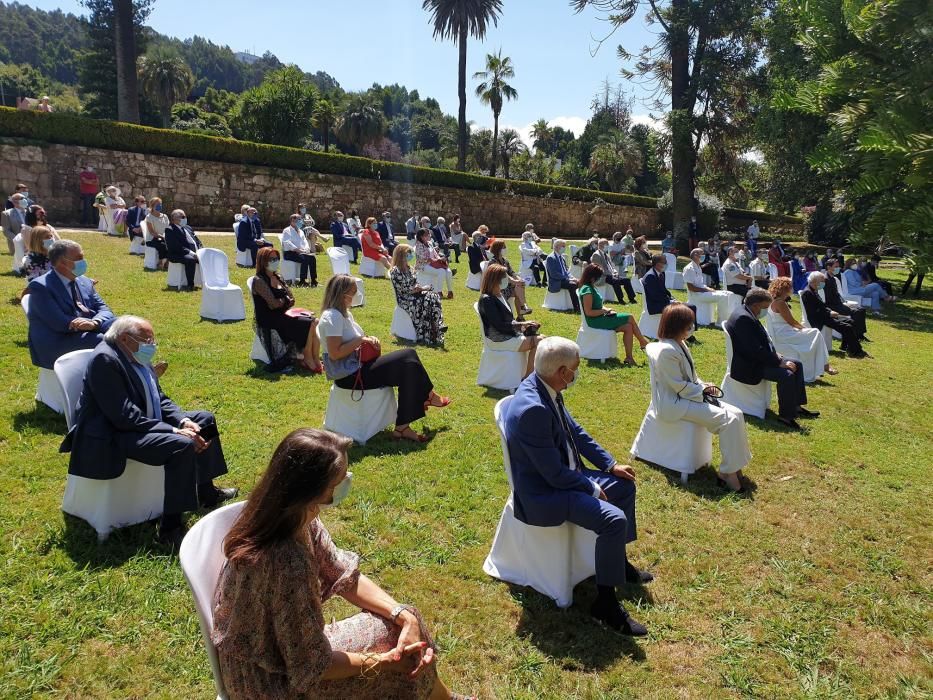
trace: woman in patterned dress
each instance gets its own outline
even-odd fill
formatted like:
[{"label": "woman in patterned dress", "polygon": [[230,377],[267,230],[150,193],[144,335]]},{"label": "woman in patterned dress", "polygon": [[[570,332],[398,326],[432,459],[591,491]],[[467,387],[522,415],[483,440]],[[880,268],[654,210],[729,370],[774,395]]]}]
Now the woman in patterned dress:
[{"label": "woman in patterned dress", "polygon": [[398,244],[393,252],[390,276],[394,289],[398,306],[408,313],[411,318],[416,332],[417,342],[439,345],[443,344],[446,328],[441,307],[440,294],[431,288],[418,285],[414,274],[410,266],[415,257],[414,251],[408,244]]},{"label": "woman in patterned dress", "polygon": [[[352,440],[326,431],[305,428],[293,431],[278,445],[269,465],[222,544],[227,561],[221,573],[215,595],[212,640],[216,646],[223,683],[230,699],[277,700],[285,698],[379,700],[408,699],[443,700],[463,698],[450,692],[437,676],[435,648],[418,611],[399,603],[358,570],[358,555],[338,549],[319,518],[322,509],[338,505],[348,494],[352,476],[347,470],[347,452]],[[336,594],[362,609],[357,615],[326,625],[322,604]]]}]

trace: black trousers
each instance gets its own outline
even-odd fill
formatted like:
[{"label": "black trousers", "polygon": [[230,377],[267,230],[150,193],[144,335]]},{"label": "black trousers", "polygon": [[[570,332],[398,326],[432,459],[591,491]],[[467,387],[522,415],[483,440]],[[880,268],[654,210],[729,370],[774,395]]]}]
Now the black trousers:
[{"label": "black trousers", "polygon": [[909,288],[916,276],[916,284],[914,292],[914,297],[919,297],[920,292],[924,278],[925,273],[918,273],[911,271],[901,290],[901,296],[906,296],[909,290]]},{"label": "black trousers", "polygon": [[157,250],[159,260],[167,259],[168,255],[167,247],[163,239],[153,239],[148,242],[144,244],[149,247]]},{"label": "black trousers", "polygon": [[307,282],[309,270],[310,270],[310,277],[313,282],[317,283],[316,259],[314,255],[309,253],[300,253],[293,251],[284,251],[284,259],[300,264],[300,282]]},{"label": "black trousers", "polygon": [[782,367],[769,367],[764,369],[763,378],[776,383],[777,389],[780,416],[789,419],[796,419],[799,407],[807,403],[806,388],[803,374],[802,363],[796,360],[789,360],[796,365],[796,371],[792,372]]},{"label": "black trousers", "polygon": [[455,258],[455,262],[459,263],[460,253],[461,253],[459,245],[452,243],[443,243],[441,246],[442,252],[449,261],[450,256],[450,252],[453,251]]},{"label": "black trousers", "polygon": [[[397,402],[398,406],[396,421],[396,425],[406,425],[426,416],[424,405],[433,389],[433,385],[416,352],[412,349],[405,349],[385,354],[361,367],[361,376],[364,390],[386,387],[397,387],[398,391]],[[353,390],[356,380],[356,373],[335,382],[338,387]]]},{"label": "black trousers", "polygon": [[[629,303],[635,303],[637,299],[629,279],[611,276],[607,276],[605,280],[614,290],[619,303],[625,303],[626,295]],[[625,292],[625,297],[622,292],[623,288]]]},{"label": "black trousers", "polygon": [[860,340],[866,335],[866,309],[862,307],[854,309],[844,304],[831,309],[842,316],[848,318],[851,322],[855,332],[856,337]]},{"label": "black trousers", "polygon": [[272,243],[268,242],[263,243],[253,240],[248,244],[246,249],[251,252],[251,258],[253,267],[255,267],[256,255],[258,249],[266,247],[274,247]]},{"label": "black trousers", "polygon": [[92,225],[97,226],[100,212],[93,206],[96,199],[96,194],[80,194],[81,204],[81,225],[84,226]]},{"label": "black trousers", "polygon": [[530,264],[530,268],[534,277],[536,285],[541,286],[542,284],[546,284],[547,277],[546,273],[546,269],[542,261],[538,258],[534,258]]},{"label": "black trousers", "polygon": [[338,239],[335,235],[333,242],[335,247],[339,248],[344,246],[349,247],[353,250],[352,263],[356,264],[358,260],[358,256],[361,250],[361,243],[357,238],[343,236]]},{"label": "black trousers", "polygon": [[720,269],[716,264],[711,262],[712,263],[707,263],[701,266],[701,271],[705,274],[710,276],[711,280],[711,284],[714,289],[718,289],[720,285],[720,276],[719,278]]},{"label": "black trousers", "polygon": [[578,284],[565,280],[561,280],[560,287],[570,292],[571,302],[576,313],[580,314],[580,304],[577,292]]},{"label": "black trousers", "polygon": [[851,355],[859,355],[862,351],[862,347],[853,322],[850,318],[841,316],[826,320],[825,325],[830,328],[836,331],[842,336],[841,349],[848,352]]},{"label": "black trousers", "polygon": [[198,264],[198,259],[195,253],[189,252],[183,256],[173,255],[168,256],[169,262],[184,264],[187,283],[188,288],[194,288],[195,274],[196,268]]},{"label": "black trousers", "polygon": [[[215,438],[204,452],[196,453],[194,443],[190,438],[174,433],[117,433],[116,438],[128,458],[153,466],[164,466],[165,476],[163,515],[176,515],[198,509],[198,486],[228,472],[219,437]],[[206,411],[184,412],[185,416],[203,428],[215,422],[213,414]]]},{"label": "black trousers", "polygon": [[744,299],[749,289],[748,285],[742,284],[727,285],[727,290],[734,293],[740,295]]}]

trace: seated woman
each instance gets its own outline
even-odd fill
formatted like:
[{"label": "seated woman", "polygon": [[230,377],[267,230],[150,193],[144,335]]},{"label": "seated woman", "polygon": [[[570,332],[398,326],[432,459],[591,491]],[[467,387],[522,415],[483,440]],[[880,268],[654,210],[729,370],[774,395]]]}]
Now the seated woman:
[{"label": "seated woman", "polygon": [[444,335],[447,328],[444,321],[439,293],[435,292],[429,287],[418,285],[411,268],[415,256],[412,248],[406,244],[398,244],[392,254],[392,267],[389,275],[394,288],[398,306],[409,314],[415,329],[417,342],[441,346],[444,342]]},{"label": "seated woman", "polygon": [[368,217],[365,226],[360,235],[363,256],[376,261],[388,270],[391,265],[387,250],[383,245],[377,227],[377,220],[373,217]]},{"label": "seated woman", "polygon": [[801,291],[807,287],[807,277],[808,273],[806,268],[805,255],[803,251],[799,249],[795,251],[794,256],[790,263],[792,285],[794,293]]},{"label": "seated woman", "polygon": [[168,250],[165,241],[165,230],[170,224],[169,218],[163,210],[163,204],[160,197],[152,197],[149,202],[148,213],[144,221],[143,229],[145,245],[156,250],[158,255],[158,269],[167,270],[168,262]]},{"label": "seated woman", "polygon": [[107,223],[107,236],[124,235],[117,229],[121,222],[125,220],[126,204],[118,187],[111,185],[106,188],[105,192],[106,196],[104,200],[104,212]]},{"label": "seated woman", "polygon": [[782,247],[775,241],[768,250],[768,260],[770,264],[774,264],[777,268],[779,276],[790,276],[791,272],[790,267],[784,256]]},{"label": "seated woman", "polygon": [[[281,243],[285,259],[299,264],[299,279],[298,286],[305,286],[318,287],[316,264],[316,258],[302,226],[302,219],[300,214],[294,214],[290,216],[289,227],[283,230],[281,237]],[[310,273],[310,284],[308,281]]]},{"label": "seated woman", "polygon": [[650,252],[647,240],[645,236],[640,236],[634,240],[634,261],[635,277],[640,280],[652,266],[652,256]]},{"label": "seated woman", "polygon": [[703,396],[714,394],[716,387],[703,383],[697,376],[693,359],[685,341],[693,333],[694,315],[686,305],[676,304],[664,307],[659,325],[657,342],[649,343],[646,351],[652,363],[651,382],[651,402],[659,419],[670,422],[687,421],[700,425],[718,436],[722,459],[719,468],[718,482],[733,492],[744,493],[744,487],[741,482],[742,470],[752,460],[742,411],[720,400],[718,406],[705,401]]},{"label": "seated woman", "polygon": [[453,299],[452,279],[455,271],[451,270],[445,257],[439,253],[432,243],[432,234],[429,228],[421,228],[416,233],[416,244],[415,248],[416,258],[415,274],[426,273],[432,278],[432,286],[436,291],[441,292],[445,283],[448,291],[446,299]]},{"label": "seated woman", "polygon": [[57,233],[56,229],[49,224],[46,210],[40,205],[34,204],[29,206],[24,217],[24,225],[21,230],[23,242],[28,245],[29,236],[32,227],[39,226],[43,226],[48,229],[52,236],[53,240],[60,240],[60,236]]},{"label": "seated woman", "polygon": [[325,249],[324,243],[330,240],[323,236],[316,227],[316,222],[309,212],[306,203],[298,203],[298,212],[301,217],[301,225],[310,246],[315,253],[323,253]]},{"label": "seated woman", "polygon": [[534,286],[539,287],[546,286],[546,283],[542,284],[542,275],[546,278],[546,273],[544,262],[546,256],[544,252],[538,245],[536,241],[534,231],[527,230],[522,233],[522,239],[519,249],[522,260],[529,260],[529,269],[531,270],[534,280]]},{"label": "seated woman", "polygon": [[[323,510],[340,505],[350,491],[352,475],[348,470],[350,439],[324,430],[300,428],[287,435],[277,447],[268,466],[222,543],[226,561],[216,586],[211,639],[216,648],[222,679],[230,700],[251,700],[255,698],[403,698],[441,700],[464,698],[449,691],[436,675],[436,649],[419,613],[413,606],[401,605],[358,569],[359,555],[336,548],[320,517]],[[337,595],[362,611],[346,619],[326,625],[322,604]]]},{"label": "seated woman", "polygon": [[297,348],[296,365],[318,375],[324,371],[320,358],[320,345],[316,330],[319,321],[309,311],[289,312],[295,306],[295,300],[284,281],[278,274],[280,262],[279,253],[271,247],[257,249],[256,272],[252,287],[256,329],[274,368],[284,367],[287,362],[287,345],[293,345]]},{"label": "seated woman", "polygon": [[792,294],[792,283],[789,277],[779,277],[772,281],[768,289],[773,299],[768,311],[768,329],[777,351],[790,359],[798,360],[803,364],[805,381],[814,381],[824,372],[834,376],[839,372],[830,366],[828,351],[820,330],[815,328],[805,328],[794,317],[788,304]]},{"label": "seated woman", "polygon": [[499,264],[492,262],[487,265],[482,278],[478,310],[483,326],[485,346],[492,350],[522,352],[529,352],[523,378],[533,372],[536,349],[543,336],[536,335],[541,323],[515,320],[505,292],[510,282],[507,269]]},{"label": "seated woman", "polygon": [[324,365],[328,376],[338,388],[350,390],[362,388],[366,390],[393,386],[398,388],[396,425],[391,436],[397,440],[408,440],[416,442],[427,442],[429,438],[412,430],[409,424],[424,417],[428,407],[443,408],[450,404],[450,398],[438,395],[433,389],[433,385],[416,352],[412,349],[399,350],[361,364],[357,351],[365,344],[377,352],[382,352],[378,338],[364,335],[361,327],[356,323],[350,310],[352,300],[357,291],[355,278],[340,273],[329,280],[324,295],[323,310],[318,330],[324,350]]},{"label": "seated woman", "polygon": [[642,334],[633,315],[614,311],[603,306],[603,300],[596,288],[601,280],[603,275],[602,269],[595,263],[589,263],[585,267],[581,276],[577,292],[579,296],[582,310],[587,326],[604,330],[611,330],[617,333],[623,333],[623,340],[626,356],[623,364],[630,366],[636,366],[633,354],[633,336],[637,337],[643,351],[649,342]]},{"label": "seated woman", "polygon": [[518,312],[518,320],[522,321],[524,315],[532,313],[532,309],[526,304],[525,289],[525,283],[514,271],[509,262],[504,255],[506,248],[506,242],[503,240],[496,240],[490,248],[491,256],[491,262],[500,265],[506,269],[509,283],[502,296],[507,300],[515,296]]},{"label": "seated woman", "polygon": [[56,240],[50,228],[43,225],[31,227],[26,244],[26,253],[22,262],[22,272],[29,282],[52,269],[47,253],[52,244]]}]

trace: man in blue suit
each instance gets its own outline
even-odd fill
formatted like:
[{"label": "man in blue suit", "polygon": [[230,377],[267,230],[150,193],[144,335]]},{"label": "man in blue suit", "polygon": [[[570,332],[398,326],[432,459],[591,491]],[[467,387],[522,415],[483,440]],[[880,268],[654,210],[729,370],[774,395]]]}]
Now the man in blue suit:
[{"label": "man in blue suit", "polygon": [[147,214],[146,200],[144,196],[139,195],[135,197],[134,206],[127,210],[126,220],[127,234],[131,241],[133,237],[143,239],[143,231],[142,227]]},{"label": "man in blue suit", "polygon": [[333,244],[335,248],[350,247],[353,251],[352,261],[355,265],[358,260],[358,256],[361,250],[361,243],[351,232],[344,219],[344,214],[338,210],[335,214],[335,218],[330,227],[333,238]]},{"label": "man in blue suit", "polygon": [[[533,526],[552,527],[570,522],[596,533],[596,580],[598,595],[590,611],[592,616],[617,631],[638,636],[646,634],[646,627],[629,616],[616,597],[616,587],[625,583],[640,584],[653,580],[653,575],[630,564],[626,556],[626,545],[636,539],[635,504],[635,473],[631,466],[620,464],[571,417],[564,404],[562,393],[577,381],[580,361],[578,345],[564,338],[553,336],[540,341],[535,357],[535,371],[523,380],[508,408],[505,429],[512,470],[514,511],[519,520]],[[596,469],[585,468],[583,458],[587,459]],[[537,552],[538,557],[550,556],[550,552]]]},{"label": "man in blue suit", "polygon": [[61,451],[71,453],[68,473],[88,479],[108,480],[117,478],[124,472],[127,458],[157,467],[163,465],[165,477],[163,511],[157,538],[164,543],[178,545],[186,532],[181,517],[184,512],[196,510],[198,506],[213,507],[235,496],[236,488],[220,489],[213,484],[213,478],[228,472],[213,414],[205,411],[185,412],[163,393],[151,363],[157,349],[153,328],[145,319],[133,316],[122,316],[115,320],[89,361],[76,411],[74,424],[62,444]]},{"label": "man in blue suit", "polygon": [[264,237],[261,221],[255,208],[251,207],[247,210],[247,216],[242,219],[237,225],[236,238],[236,243],[238,251],[250,250],[253,266],[255,263],[256,251],[260,248],[274,246],[271,242],[267,241]]},{"label": "man in blue suit", "polygon": [[571,302],[576,313],[580,314],[580,304],[577,293],[578,280],[570,276],[566,261],[563,256],[566,245],[566,241],[559,239],[555,239],[552,253],[545,258],[545,266],[547,277],[548,292],[557,293],[562,289],[570,291]]},{"label": "man in blue suit", "polygon": [[169,262],[182,264],[185,268],[187,291],[193,291],[195,287],[195,279],[196,269],[199,264],[197,252],[203,246],[191,227],[183,210],[177,209],[172,211],[170,217],[171,225],[166,228],[164,237],[168,253]]},{"label": "man in blue suit", "polygon": [[60,240],[53,243],[47,254],[53,269],[31,281],[28,286],[29,295],[28,312],[29,324],[28,341],[32,364],[51,370],[57,358],[71,351],[95,348],[115,318],[109,307],[97,293],[91,280],[84,276],[88,268],[80,244],[70,240]]},{"label": "man in blue suit", "polygon": [[388,250],[390,258],[397,244],[395,239],[394,232],[392,227],[391,212],[385,210],[382,214],[382,219],[376,227],[383,245]]},{"label": "man in blue suit", "polygon": [[[649,314],[653,315],[662,313],[664,308],[669,305],[683,303],[673,298],[665,283],[666,276],[667,258],[663,255],[653,255],[652,260],[652,266],[642,278],[645,304]],[[685,304],[694,312],[694,328],[696,328],[696,306],[692,304]],[[692,334],[686,341],[692,343],[697,340]]]}]

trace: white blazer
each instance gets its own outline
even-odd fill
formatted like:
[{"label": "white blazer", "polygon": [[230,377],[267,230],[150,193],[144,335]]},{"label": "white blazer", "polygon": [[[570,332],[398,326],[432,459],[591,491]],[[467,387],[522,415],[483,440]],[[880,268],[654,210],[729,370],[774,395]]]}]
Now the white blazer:
[{"label": "white blazer", "polygon": [[687,410],[688,402],[703,402],[703,385],[696,374],[692,356],[687,348],[670,339],[662,339],[647,346],[646,351],[649,361],[651,381],[651,402],[659,419],[672,422],[682,419]]}]

